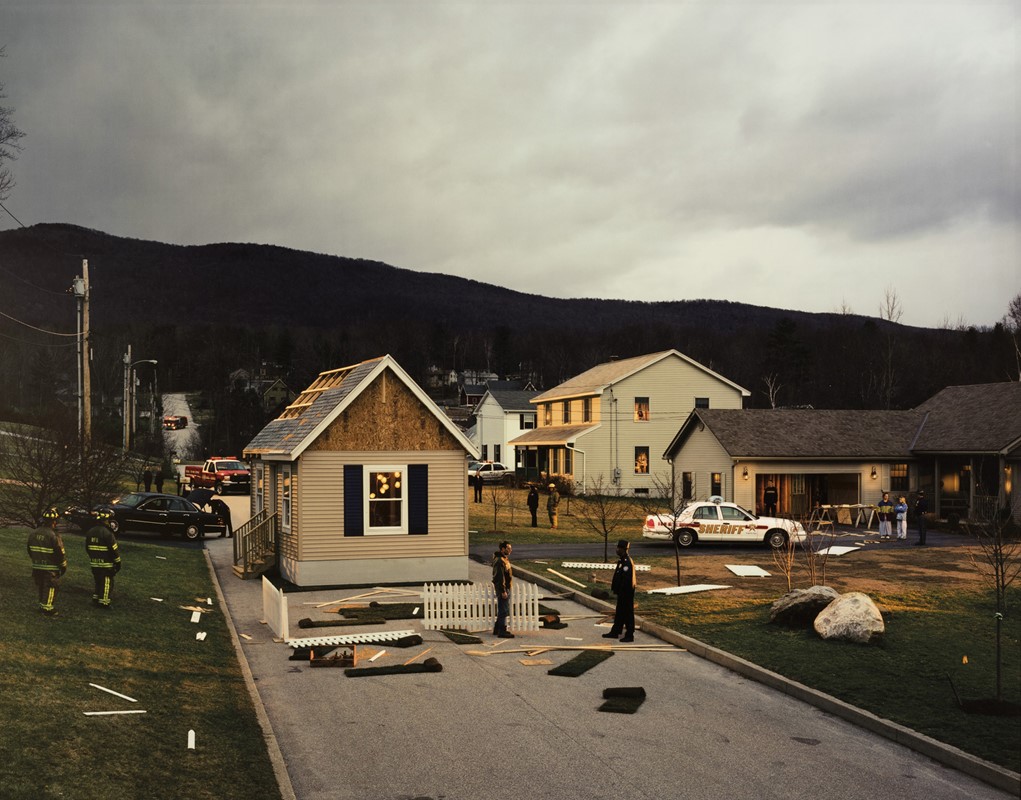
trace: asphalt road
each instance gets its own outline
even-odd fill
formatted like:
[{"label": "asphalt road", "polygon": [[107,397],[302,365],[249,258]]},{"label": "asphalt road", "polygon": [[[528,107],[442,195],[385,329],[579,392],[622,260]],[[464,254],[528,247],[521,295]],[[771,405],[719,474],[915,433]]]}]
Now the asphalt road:
[{"label": "asphalt road", "polygon": [[[205,542],[232,619],[241,635],[240,646],[282,755],[295,796],[303,800],[372,800],[449,799],[610,800],[681,797],[738,800],[862,800],[872,798],[1000,800],[1011,796],[888,740],[684,651],[619,653],[578,678],[549,676],[550,665],[525,665],[517,655],[472,656],[466,650],[497,652],[522,645],[605,644],[591,611],[572,602],[546,599],[565,616],[579,615],[566,629],[524,632],[511,641],[482,634],[483,645],[457,646],[436,632],[423,631],[424,645],[406,650],[392,648],[375,665],[401,664],[426,650],[444,666],[441,673],[347,678],[342,669],[315,669],[288,659],[291,649],[274,641],[263,619],[260,581],[237,580],[230,568],[231,542],[216,539]],[[288,594],[292,636],[306,633],[295,626],[298,617],[328,618],[313,606],[366,592],[365,588]],[[599,713],[603,688],[643,686],[649,696],[635,715]],[[472,560],[469,573],[474,581],[488,581],[489,568]],[[540,656],[560,665],[574,654],[555,650]],[[420,629],[420,622],[402,620],[386,624],[387,629]],[[657,641],[639,632],[637,643]]]}]

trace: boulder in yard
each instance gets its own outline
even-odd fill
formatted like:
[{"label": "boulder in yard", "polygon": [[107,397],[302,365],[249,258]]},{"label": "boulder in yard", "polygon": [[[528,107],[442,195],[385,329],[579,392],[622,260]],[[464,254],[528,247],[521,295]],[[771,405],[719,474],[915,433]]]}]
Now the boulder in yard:
[{"label": "boulder in yard", "polygon": [[773,603],[770,613],[770,622],[784,625],[794,628],[809,628],[818,615],[823,610],[840,595],[832,587],[817,585],[806,589],[797,589],[789,592]]},{"label": "boulder in yard", "polygon": [[885,632],[885,627],[881,613],[870,597],[862,592],[852,592],[840,595],[816,617],[813,628],[825,640],[844,640],[864,644],[868,644]]}]

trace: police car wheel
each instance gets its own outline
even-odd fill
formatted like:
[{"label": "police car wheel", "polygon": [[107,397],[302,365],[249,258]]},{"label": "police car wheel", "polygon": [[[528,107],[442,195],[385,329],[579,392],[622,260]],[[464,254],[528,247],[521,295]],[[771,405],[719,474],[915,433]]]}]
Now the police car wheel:
[{"label": "police car wheel", "polygon": [[676,532],[674,539],[676,544],[681,547],[689,547],[694,543],[695,539],[693,532],[689,530],[681,530]]},{"label": "police car wheel", "polygon": [[784,547],[787,543],[787,535],[783,531],[777,530],[768,532],[766,541],[768,545],[774,548],[779,548]]},{"label": "police car wheel", "polygon": [[120,524],[116,519],[111,517],[108,521],[108,525],[111,531],[117,533],[120,529]]}]

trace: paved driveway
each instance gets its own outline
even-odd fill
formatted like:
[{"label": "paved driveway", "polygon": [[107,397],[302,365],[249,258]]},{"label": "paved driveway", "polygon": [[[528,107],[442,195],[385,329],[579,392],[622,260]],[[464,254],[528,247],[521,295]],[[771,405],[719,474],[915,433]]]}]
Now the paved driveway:
[{"label": "paved driveway", "polygon": [[[230,540],[218,539],[206,543],[237,631],[252,637],[241,644],[298,799],[393,800],[415,798],[586,800],[633,798],[726,798],[730,800],[831,800],[888,797],[910,800],[1007,798],[1011,796],[900,746],[686,652],[619,653],[578,678],[548,676],[548,666],[525,666],[516,655],[470,656],[464,651],[489,647],[455,645],[436,632],[423,632],[424,645],[408,650],[391,648],[376,664],[399,664],[428,648],[444,667],[441,673],[348,678],[341,669],[316,669],[288,660],[291,649],[274,641],[262,618],[260,582],[237,580],[230,570]],[[571,620],[568,628],[524,634],[501,645],[605,643],[595,619]],[[649,696],[637,714],[598,713],[604,687],[643,686]],[[289,595],[293,636],[300,616],[324,616],[307,605],[359,594],[366,590],[333,590]],[[574,602],[546,601],[566,615],[593,613]],[[472,580],[488,581],[488,567],[471,562]],[[541,656],[559,665],[574,654],[555,652]],[[387,624],[389,629],[419,628],[417,623],[405,620]],[[657,641],[639,632],[636,642]],[[485,645],[499,641],[484,634]]]}]

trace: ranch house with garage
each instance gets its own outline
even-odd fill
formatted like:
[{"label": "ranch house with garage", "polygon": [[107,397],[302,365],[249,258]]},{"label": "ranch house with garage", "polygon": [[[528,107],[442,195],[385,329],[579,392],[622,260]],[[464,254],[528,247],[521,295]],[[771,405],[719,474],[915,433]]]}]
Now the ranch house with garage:
[{"label": "ranch house with garage", "polygon": [[571,481],[582,494],[601,484],[602,490],[618,490],[630,495],[655,495],[662,486],[669,486],[670,474],[659,457],[693,408],[741,409],[749,391],[675,350],[669,350],[600,364],[531,399],[537,413],[537,427],[511,440],[508,444],[516,449],[518,474],[530,480],[555,476]]},{"label": "ranch house with garage", "polygon": [[661,456],[670,464],[677,499],[703,499],[716,494],[752,510],[762,511],[765,487],[772,482],[779,495],[778,512],[783,516],[801,517],[810,513],[816,504],[834,507],[838,522],[857,523],[859,508],[875,506],[884,491],[906,495],[911,506],[919,490],[925,490],[930,511],[938,520],[986,519],[1003,508],[1021,522],[1021,496],[1013,484],[1021,464],[1021,381],[947,387],[912,410],[808,410],[804,409],[746,410],[694,409]]},{"label": "ranch house with garage", "polygon": [[468,580],[468,525],[465,456],[477,457],[477,449],[394,360],[388,355],[323,373],[245,447],[244,454],[252,466],[252,521],[240,530],[235,546],[235,563],[254,547],[245,538],[269,531],[282,577],[299,586],[368,584]]}]

